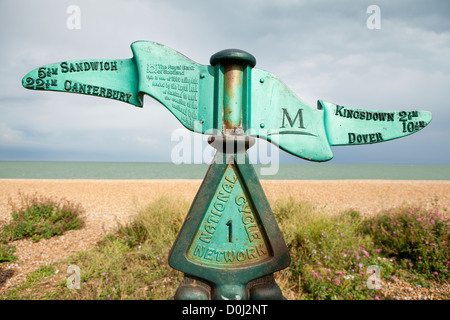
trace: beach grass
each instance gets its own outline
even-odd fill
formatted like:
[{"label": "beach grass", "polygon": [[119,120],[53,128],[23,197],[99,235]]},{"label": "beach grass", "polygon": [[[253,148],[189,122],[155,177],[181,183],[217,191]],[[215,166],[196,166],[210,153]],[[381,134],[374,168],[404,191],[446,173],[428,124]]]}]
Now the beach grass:
[{"label": "beach grass", "polygon": [[30,238],[34,241],[38,241],[43,238],[48,239],[54,236],[61,235],[70,230],[74,230],[82,228],[84,224],[83,214],[84,210],[80,204],[69,201],[65,199],[58,199],[35,193],[31,195],[19,193],[19,201],[10,203],[12,212],[11,210],[12,221],[1,228],[0,233],[0,242],[7,242],[26,238]]},{"label": "beach grass", "polygon": [[[321,300],[326,299],[351,300],[391,299],[382,288],[387,283],[401,280],[425,286],[429,283],[449,283],[449,218],[441,214],[437,203],[432,209],[408,206],[386,209],[377,214],[366,218],[357,210],[333,212],[293,198],[272,200],[271,206],[291,255],[291,266],[275,273],[275,278],[285,297],[290,300],[309,299]],[[105,235],[94,248],[79,252],[56,263],[41,267],[29,274],[26,281],[16,288],[6,292],[0,299],[72,299],[91,300],[102,299],[163,300],[172,298],[184,275],[171,268],[167,261],[169,253],[189,209],[190,203],[165,196],[158,198],[139,210],[132,220],[121,224],[112,232]]]}]

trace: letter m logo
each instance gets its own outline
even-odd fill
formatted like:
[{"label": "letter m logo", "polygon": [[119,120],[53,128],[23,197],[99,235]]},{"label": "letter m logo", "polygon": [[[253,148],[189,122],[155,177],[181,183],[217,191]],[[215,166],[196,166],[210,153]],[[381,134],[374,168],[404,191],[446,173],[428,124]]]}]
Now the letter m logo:
[{"label": "letter m logo", "polygon": [[[293,120],[292,119],[286,108],[282,108],[283,115],[282,118],[282,124],[280,128],[286,128],[286,125],[288,123],[290,127],[294,127],[298,119],[298,128],[305,129],[304,125],[303,124],[303,115],[302,113],[303,109],[298,109],[298,110]],[[286,122],[287,119],[287,123]]]}]

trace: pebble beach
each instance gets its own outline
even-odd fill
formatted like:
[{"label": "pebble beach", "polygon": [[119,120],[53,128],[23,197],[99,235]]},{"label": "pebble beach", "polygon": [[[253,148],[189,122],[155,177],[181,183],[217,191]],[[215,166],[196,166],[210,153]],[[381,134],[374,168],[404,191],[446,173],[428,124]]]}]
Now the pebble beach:
[{"label": "pebble beach", "polygon": [[[17,200],[19,193],[32,194],[36,192],[41,195],[65,199],[79,203],[86,209],[86,226],[80,230],[70,231],[63,235],[49,239],[44,239],[36,243],[29,240],[20,240],[12,243],[16,248],[17,262],[8,264],[0,264],[0,293],[22,283],[26,275],[41,266],[55,262],[70,255],[75,252],[90,249],[107,233],[113,231],[117,224],[129,221],[140,208],[162,196],[176,197],[192,202],[201,184],[202,180],[77,180],[17,179],[0,179],[0,223],[7,223],[11,218],[9,201]],[[335,213],[354,208],[365,215],[372,215],[384,209],[407,204],[429,207],[437,204],[443,213],[449,215],[450,201],[450,181],[399,180],[260,180],[269,202],[291,197],[297,200],[302,200]]]}]

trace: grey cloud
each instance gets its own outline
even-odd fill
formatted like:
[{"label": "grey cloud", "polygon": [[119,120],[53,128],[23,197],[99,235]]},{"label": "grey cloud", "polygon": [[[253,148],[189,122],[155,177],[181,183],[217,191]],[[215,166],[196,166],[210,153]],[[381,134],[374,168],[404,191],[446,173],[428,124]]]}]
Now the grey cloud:
[{"label": "grey cloud", "polygon": [[[122,103],[95,97],[46,92],[27,91],[20,86],[23,75],[41,65],[65,60],[92,58],[131,58],[130,44],[137,40],[149,40],[162,43],[203,64],[209,64],[210,56],[220,50],[233,47],[249,51],[257,57],[257,67],[274,73],[299,97],[314,106],[319,98],[354,107],[385,109],[423,109],[432,111],[434,118],[429,127],[412,136],[385,144],[347,148],[334,148],[335,161],[390,162],[448,162],[450,158],[449,132],[448,90],[450,83],[450,4],[446,1],[376,1],[381,9],[381,30],[366,29],[367,8],[373,1],[260,1],[182,1],[76,1],[81,10],[81,30],[67,30],[66,25],[68,1],[22,1],[2,0],[0,4],[0,39],[3,45],[0,55],[2,62],[0,77],[0,160],[15,154],[21,159],[29,157],[50,159],[54,157],[72,159],[133,159],[170,161],[170,133],[181,126],[167,110],[149,97],[145,98],[143,110]],[[285,161],[303,161],[284,154]],[[14,145],[8,135],[17,139]]]}]

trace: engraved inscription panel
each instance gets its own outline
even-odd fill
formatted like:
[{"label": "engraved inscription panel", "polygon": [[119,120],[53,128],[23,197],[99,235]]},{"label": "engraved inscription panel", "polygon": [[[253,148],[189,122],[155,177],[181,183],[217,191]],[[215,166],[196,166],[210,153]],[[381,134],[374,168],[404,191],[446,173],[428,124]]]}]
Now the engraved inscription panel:
[{"label": "engraved inscription panel", "polygon": [[319,100],[320,109],[325,109],[325,124],[328,140],[331,145],[351,145],[370,144],[382,142],[403,137],[421,130],[427,126],[432,119],[431,113],[426,111],[412,110],[414,111],[398,111],[368,110],[348,107]]},{"label": "engraved inscription panel", "polygon": [[185,64],[165,64],[159,63],[155,64],[147,63],[146,74],[146,79],[156,96],[160,99],[162,103],[168,106],[182,122],[187,124],[193,127],[198,114],[199,75],[197,68],[193,65]]},{"label": "engraved inscription panel", "polygon": [[28,89],[41,90],[47,90],[77,93],[91,95],[118,100],[124,102],[138,105],[136,93],[130,91],[132,85],[128,83],[122,83],[119,81],[112,81],[116,77],[120,78],[120,74],[125,75],[127,71],[130,67],[131,61],[117,60],[93,60],[64,61],[60,63],[44,66],[29,73],[24,77],[23,82],[24,87]]},{"label": "engraved inscription panel", "polygon": [[271,256],[271,247],[267,240],[263,229],[246,193],[243,189],[235,172],[233,167],[229,164],[212,200],[211,201],[188,251],[187,256],[191,261],[205,265],[221,267],[237,267],[262,261]]},{"label": "engraved inscription panel", "polygon": [[[336,105],[334,116],[345,119],[349,119],[367,123],[368,126],[379,123],[386,123],[385,128],[390,128],[391,132],[394,130],[398,131],[399,135],[417,132],[427,126],[427,122],[419,119],[419,111],[405,111],[395,112],[375,111],[356,109],[338,105]],[[348,132],[348,144],[364,144],[375,143],[384,141],[383,132],[378,131],[366,132]],[[382,127],[373,127],[378,129]]]}]

